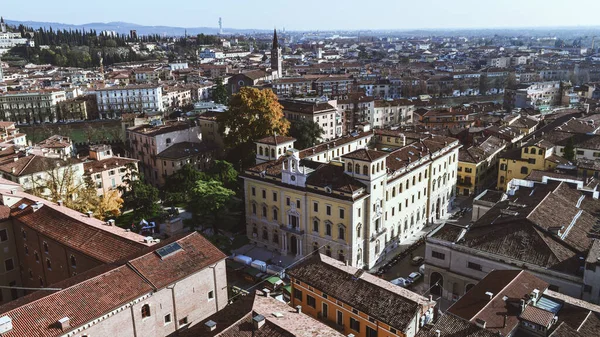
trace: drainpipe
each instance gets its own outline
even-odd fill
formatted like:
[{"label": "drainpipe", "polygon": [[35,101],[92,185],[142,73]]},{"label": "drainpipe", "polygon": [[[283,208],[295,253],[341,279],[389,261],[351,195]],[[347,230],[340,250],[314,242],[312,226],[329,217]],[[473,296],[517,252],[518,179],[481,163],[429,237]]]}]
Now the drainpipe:
[{"label": "drainpipe", "polygon": [[215,307],[215,313],[219,311],[218,305],[219,301],[219,297],[218,293],[217,284],[216,268],[218,265],[218,263],[213,266],[209,266],[213,271],[213,282]]},{"label": "drainpipe", "polygon": [[167,286],[166,288],[170,290],[171,290],[173,307],[173,314],[175,330],[179,329],[178,324],[179,324],[176,306],[175,295],[174,291],[176,284],[176,283],[171,286]]}]

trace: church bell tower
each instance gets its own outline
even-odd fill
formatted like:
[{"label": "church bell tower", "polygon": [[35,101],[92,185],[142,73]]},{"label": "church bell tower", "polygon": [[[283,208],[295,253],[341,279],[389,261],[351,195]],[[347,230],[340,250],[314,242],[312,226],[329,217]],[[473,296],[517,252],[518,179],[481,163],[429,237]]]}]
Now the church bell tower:
[{"label": "church bell tower", "polygon": [[274,29],[273,44],[271,52],[271,66],[272,70],[276,70],[277,72],[277,78],[281,78],[283,73],[282,56],[282,51],[279,45],[276,29],[275,31]]}]

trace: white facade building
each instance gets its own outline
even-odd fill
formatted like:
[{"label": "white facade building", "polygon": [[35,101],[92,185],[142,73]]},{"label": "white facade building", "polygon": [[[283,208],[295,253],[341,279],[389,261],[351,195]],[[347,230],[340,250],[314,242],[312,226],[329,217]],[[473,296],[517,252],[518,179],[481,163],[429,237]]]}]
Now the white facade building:
[{"label": "white facade building", "polygon": [[123,112],[145,112],[164,111],[163,101],[163,97],[162,87],[155,85],[131,85],[122,87],[110,87],[97,90],[96,94],[100,118],[115,118]]}]

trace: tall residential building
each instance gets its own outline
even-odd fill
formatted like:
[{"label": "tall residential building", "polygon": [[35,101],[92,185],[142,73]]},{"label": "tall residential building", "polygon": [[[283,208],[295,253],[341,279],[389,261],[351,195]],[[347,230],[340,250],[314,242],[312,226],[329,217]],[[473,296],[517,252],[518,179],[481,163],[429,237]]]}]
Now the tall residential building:
[{"label": "tall residential building", "polygon": [[126,140],[130,157],[139,160],[140,172],[144,174],[146,181],[156,186],[162,186],[165,182],[166,177],[180,169],[184,164],[191,164],[199,169],[204,169],[212,160],[215,148],[202,141],[201,127],[195,122],[183,121],[167,121],[153,120],[147,124],[131,127],[126,130]]},{"label": "tall residential building", "polygon": [[271,52],[271,69],[277,72],[277,77],[280,78],[283,76],[283,65],[282,60],[283,62],[282,53],[282,49],[280,48],[276,30],[274,30],[273,40]]},{"label": "tall residential building", "polygon": [[164,109],[162,88],[157,85],[128,85],[130,86],[119,87],[121,86],[103,88],[96,91],[96,96],[99,114],[101,119],[108,118],[115,118],[119,116],[124,112],[134,112],[138,113],[147,112],[162,112]]},{"label": "tall residential building", "polygon": [[65,91],[51,90],[37,90],[35,91],[27,91],[6,93],[0,95],[0,118],[4,121],[11,121],[17,123],[26,123],[30,124],[46,122],[54,123],[58,120],[57,111],[57,104],[67,99]]},{"label": "tall residential building", "polygon": [[[371,267],[389,251],[431,222],[446,217],[454,196],[459,143],[456,139],[428,134],[405,134],[391,131],[385,135],[367,130],[300,151],[293,148],[294,138],[271,136],[257,141],[257,165],[243,172],[246,207],[247,234],[252,242],[285,255],[303,256],[317,250],[360,268]],[[388,152],[375,150],[384,146]]]},{"label": "tall residential building", "polygon": [[297,100],[296,100],[281,100],[280,103],[283,107],[283,111],[284,115],[289,121],[293,122],[297,120],[306,120],[315,122],[322,128],[323,132],[319,140],[322,141],[328,141],[337,138],[341,136],[344,124],[342,114],[336,109],[337,105],[336,101]]},{"label": "tall residential building", "polygon": [[89,176],[96,187],[97,195],[101,196],[105,195],[108,191],[116,189],[126,183],[124,181],[131,170],[138,171],[137,160],[115,156],[110,145],[101,144],[90,146],[89,155],[88,159],[83,163],[84,172],[84,176]]}]

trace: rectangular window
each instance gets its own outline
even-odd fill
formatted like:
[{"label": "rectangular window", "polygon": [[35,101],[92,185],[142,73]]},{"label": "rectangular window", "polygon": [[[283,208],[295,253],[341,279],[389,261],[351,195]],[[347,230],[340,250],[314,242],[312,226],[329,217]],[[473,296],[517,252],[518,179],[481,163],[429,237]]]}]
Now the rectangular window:
[{"label": "rectangular window", "polygon": [[296,208],[300,209],[301,208],[300,205],[300,200],[297,200],[296,203]]},{"label": "rectangular window", "polygon": [[289,206],[290,206],[291,202],[289,197],[287,197],[286,200],[286,205]]},{"label": "rectangular window", "polygon": [[273,192],[273,201],[276,202],[277,200],[277,192]]},{"label": "rectangular window", "polygon": [[373,329],[368,326],[366,328],[366,337],[378,337],[377,330]]},{"label": "rectangular window", "polygon": [[214,299],[214,291],[209,291],[208,294],[208,299],[209,301]]},{"label": "rectangular window", "polygon": [[482,270],[482,266],[479,264],[471,262],[468,262],[467,268],[468,266],[468,268],[480,271]]},{"label": "rectangular window", "polygon": [[172,319],[171,321],[171,314],[168,314],[164,316],[164,323],[165,325],[171,323]]},{"label": "rectangular window", "polygon": [[295,289],[293,289],[294,294],[294,298],[300,301],[303,301],[303,296],[302,291]]},{"label": "rectangular window", "polygon": [[442,253],[436,251],[432,251],[432,257],[435,258],[443,260],[445,260],[445,255],[446,254]]},{"label": "rectangular window", "polygon": [[8,236],[7,231],[6,229],[2,229],[1,231],[0,229],[0,242],[3,242],[8,240]]},{"label": "rectangular window", "polygon": [[309,295],[307,295],[307,305],[313,308],[316,308],[316,302],[315,298]]},{"label": "rectangular window", "polygon": [[262,198],[265,199],[266,199],[266,190],[262,190]]},{"label": "rectangular window", "polygon": [[253,188],[252,186],[251,191],[252,196],[255,196],[256,195],[256,191],[254,186]]},{"label": "rectangular window", "polygon": [[313,205],[313,210],[314,212],[318,212],[318,207],[319,209],[318,205],[319,206],[317,202],[314,202]]},{"label": "rectangular window", "polygon": [[7,272],[13,270],[14,268],[14,262],[12,258],[5,260],[5,269]]},{"label": "rectangular window", "polygon": [[361,208],[358,208],[358,217],[362,216],[361,215]]},{"label": "rectangular window", "polygon": [[350,328],[355,331],[360,333],[360,322],[357,320],[351,317],[350,320]]},{"label": "rectangular window", "polygon": [[188,324],[188,320],[187,316],[179,320],[179,325],[182,326]]},{"label": "rectangular window", "polygon": [[344,209],[339,209],[339,215],[340,219],[344,219]]},{"label": "rectangular window", "polygon": [[337,323],[339,326],[343,326],[344,321],[343,320],[343,313],[341,311],[337,311]]},{"label": "rectangular window", "polygon": [[324,318],[328,318],[328,307],[327,303],[322,303],[322,317]]},{"label": "rectangular window", "polygon": [[332,206],[328,205],[326,207],[326,214],[330,216],[331,214],[331,207]]}]

